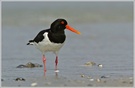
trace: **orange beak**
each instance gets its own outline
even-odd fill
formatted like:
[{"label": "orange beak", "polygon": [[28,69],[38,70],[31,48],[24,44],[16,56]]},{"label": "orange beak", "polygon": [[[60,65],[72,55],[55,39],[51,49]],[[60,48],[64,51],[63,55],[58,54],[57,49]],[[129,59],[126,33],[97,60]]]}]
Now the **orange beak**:
[{"label": "orange beak", "polygon": [[81,33],[68,25],[66,25],[66,29],[67,29],[75,33],[80,34],[81,34]]}]

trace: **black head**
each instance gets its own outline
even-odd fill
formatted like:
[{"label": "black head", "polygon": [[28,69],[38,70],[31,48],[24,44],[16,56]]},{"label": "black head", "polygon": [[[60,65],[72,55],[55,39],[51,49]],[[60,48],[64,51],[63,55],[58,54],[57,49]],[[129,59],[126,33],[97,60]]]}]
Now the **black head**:
[{"label": "black head", "polygon": [[59,19],[55,20],[51,25],[51,28],[50,28],[52,32],[56,32],[55,33],[57,32],[64,31],[65,27],[66,29],[67,21],[64,19]]}]

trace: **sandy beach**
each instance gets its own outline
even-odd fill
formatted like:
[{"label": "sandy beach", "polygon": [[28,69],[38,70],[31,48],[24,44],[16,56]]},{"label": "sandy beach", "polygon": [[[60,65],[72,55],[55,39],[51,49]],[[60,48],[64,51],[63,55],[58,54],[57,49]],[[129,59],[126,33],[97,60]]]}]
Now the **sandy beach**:
[{"label": "sandy beach", "polygon": [[95,77],[91,78],[86,77],[88,76],[84,77],[86,76],[82,77],[80,75],[80,79],[69,79],[65,77],[57,76],[46,77],[42,76],[43,77],[33,78],[35,77],[31,78],[25,78],[25,81],[17,80],[19,81],[13,80],[6,80],[2,79],[5,81],[2,81],[2,86],[5,87],[9,87],[7,86],[14,87],[133,87],[133,77],[129,77],[117,78],[95,78],[97,77],[93,78]]}]

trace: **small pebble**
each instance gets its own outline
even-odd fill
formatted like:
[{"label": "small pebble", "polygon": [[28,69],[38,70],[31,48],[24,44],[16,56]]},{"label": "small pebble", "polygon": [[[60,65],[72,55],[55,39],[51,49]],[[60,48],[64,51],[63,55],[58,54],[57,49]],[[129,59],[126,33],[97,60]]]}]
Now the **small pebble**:
[{"label": "small pebble", "polygon": [[36,81],[35,83],[32,83],[31,86],[33,87],[37,86],[37,85]]},{"label": "small pebble", "polygon": [[88,66],[92,66],[97,64],[94,62],[86,62],[85,65]]},{"label": "small pebble", "polygon": [[101,82],[101,79],[97,79],[96,81],[99,82]]},{"label": "small pebble", "polygon": [[85,75],[81,75],[82,79],[84,76]]},{"label": "small pebble", "polygon": [[129,82],[129,84],[133,84],[133,82]]},{"label": "small pebble", "polygon": [[15,81],[25,81],[25,79],[20,77],[21,78],[16,78]]},{"label": "small pebble", "polygon": [[106,78],[106,76],[101,76],[101,78]]},{"label": "small pebble", "polygon": [[104,66],[102,64],[98,64],[98,67],[102,68]]},{"label": "small pebble", "polygon": [[110,76],[101,76],[101,78],[108,78]]},{"label": "small pebble", "polygon": [[95,80],[91,78],[91,79],[88,80],[93,81]]}]

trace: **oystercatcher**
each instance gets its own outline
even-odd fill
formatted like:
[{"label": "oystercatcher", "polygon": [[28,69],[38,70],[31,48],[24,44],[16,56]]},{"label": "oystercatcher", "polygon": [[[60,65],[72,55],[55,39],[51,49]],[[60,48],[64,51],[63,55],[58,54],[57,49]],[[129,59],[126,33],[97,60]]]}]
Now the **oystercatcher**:
[{"label": "oystercatcher", "polygon": [[60,49],[64,44],[66,37],[64,30],[67,29],[78,34],[80,34],[80,32],[69,26],[66,20],[64,19],[58,19],[54,21],[51,25],[49,29],[44,30],[40,31],[34,39],[29,41],[30,42],[26,44],[29,45],[35,45],[36,47],[37,48],[42,52],[43,56],[42,58],[44,66],[44,74],[46,71],[46,62],[45,53],[48,52],[52,52],[56,55],[55,64],[55,71],[59,71],[57,70],[58,60],[58,54]]}]

